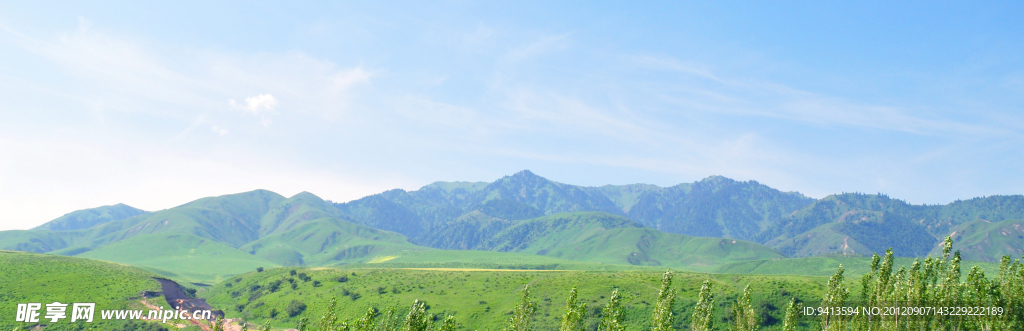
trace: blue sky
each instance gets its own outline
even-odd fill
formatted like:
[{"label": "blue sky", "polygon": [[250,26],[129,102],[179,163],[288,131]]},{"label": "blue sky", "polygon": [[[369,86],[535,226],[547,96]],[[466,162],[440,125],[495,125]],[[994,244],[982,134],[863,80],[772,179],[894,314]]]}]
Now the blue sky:
[{"label": "blue sky", "polygon": [[647,183],[668,186],[716,175],[760,182],[785,191],[797,191],[816,198],[839,192],[880,192],[915,203],[942,203],[979,196],[1024,193],[1024,5],[1020,3],[859,2],[852,4],[718,2],[714,4],[551,2],[492,3],[452,1],[439,3],[183,2],[156,4],[93,2],[86,4],[0,3],[0,206],[0,230],[29,228],[73,210],[123,202],[149,211],[168,208],[202,197],[266,188],[288,196],[305,190],[334,201],[346,201],[393,188],[414,189],[434,181],[490,181],[526,168],[557,182],[585,185]]}]

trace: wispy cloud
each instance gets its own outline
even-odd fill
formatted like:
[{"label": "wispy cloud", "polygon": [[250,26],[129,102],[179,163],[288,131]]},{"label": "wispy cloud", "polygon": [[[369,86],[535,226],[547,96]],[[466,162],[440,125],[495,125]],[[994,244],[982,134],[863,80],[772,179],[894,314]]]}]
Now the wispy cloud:
[{"label": "wispy cloud", "polygon": [[261,94],[256,96],[245,98],[244,103],[238,103],[233,99],[229,100],[229,104],[234,108],[244,110],[253,114],[254,115],[259,115],[273,112],[277,105],[277,101],[271,94]]},{"label": "wispy cloud", "polygon": [[[348,107],[352,89],[370,79],[373,75],[361,66],[342,68],[331,62],[311,58],[301,53],[279,54],[260,54],[245,56],[185,48],[154,50],[166,47],[111,34],[83,23],[78,30],[62,34],[54,39],[36,38],[8,28],[2,30],[14,38],[22,48],[37,54],[68,70],[87,88],[79,94],[103,95],[105,107],[125,111],[143,111],[161,113],[172,116],[184,109],[211,111],[223,107],[223,100],[229,100],[230,107],[263,116],[280,110],[279,105],[288,100],[288,111],[313,113],[328,117],[336,117]],[[239,95],[250,95],[241,101],[235,101]]]},{"label": "wispy cloud", "polygon": [[686,62],[662,55],[642,55],[633,57],[635,62],[644,67],[661,70],[669,70],[695,76],[721,83],[727,83],[714,74],[711,67],[707,65],[694,62]]},{"label": "wispy cloud", "polygon": [[931,118],[917,114],[912,110],[900,106],[853,101],[839,96],[824,95],[795,88],[776,82],[762,81],[744,77],[725,77],[715,73],[711,67],[700,63],[679,61],[669,57],[644,55],[632,58],[641,67],[657,70],[680,73],[689,76],[702,78],[704,82],[694,83],[679,80],[666,91],[651,91],[661,98],[691,110],[728,114],[777,118],[812,124],[849,126],[930,135],[952,132],[975,134],[1009,134],[1004,130],[994,127],[960,122],[948,119]]}]

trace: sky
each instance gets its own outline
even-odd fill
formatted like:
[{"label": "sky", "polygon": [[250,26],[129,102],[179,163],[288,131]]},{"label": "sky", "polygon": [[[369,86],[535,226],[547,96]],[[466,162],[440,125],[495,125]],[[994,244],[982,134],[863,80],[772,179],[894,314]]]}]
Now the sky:
[{"label": "sky", "polygon": [[0,230],[28,229],[75,210],[122,203],[153,212],[200,198],[266,188],[286,196],[306,191],[340,203],[395,188],[413,190],[435,181],[492,181],[525,169],[558,182],[589,186],[641,183],[669,186],[720,175],[819,198],[841,192],[883,193],[916,204],[943,204],[973,197],[1024,192],[1024,2],[716,2],[712,4],[681,2],[343,2],[181,1],[161,3],[118,2],[56,3],[0,1]]}]

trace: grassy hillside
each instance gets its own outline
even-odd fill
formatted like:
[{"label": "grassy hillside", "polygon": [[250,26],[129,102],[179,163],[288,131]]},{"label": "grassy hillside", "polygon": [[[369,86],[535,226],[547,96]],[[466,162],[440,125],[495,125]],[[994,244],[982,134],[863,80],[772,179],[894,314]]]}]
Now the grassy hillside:
[{"label": "grassy hillside", "polygon": [[87,258],[117,262],[138,266],[170,278],[208,284],[220,282],[224,276],[248,272],[260,267],[275,267],[280,265],[215,241],[185,234],[157,233],[129,238],[79,255],[78,256]]},{"label": "grassy hillside", "polygon": [[577,261],[564,259],[541,255],[504,252],[469,250],[430,250],[428,251],[410,251],[389,255],[378,256],[366,263],[367,267],[380,268],[421,268],[434,269],[443,268],[476,269],[540,270],[599,270],[610,271],[633,270],[662,270],[662,267],[649,267],[624,264],[612,264]]},{"label": "grassy hillside", "polygon": [[663,232],[644,227],[624,217],[598,212],[578,212],[574,213],[564,213],[523,221],[499,233],[481,246],[485,249],[543,255],[579,261],[684,268],[695,270],[705,270],[709,267],[742,260],[781,258],[781,254],[769,248],[753,243],[729,239],[695,237]]},{"label": "grassy hillside", "polygon": [[[579,298],[588,304],[589,317],[585,322],[589,330],[596,326],[598,313],[613,290],[618,288],[623,295],[628,330],[650,329],[649,321],[663,271],[507,271],[376,269],[365,266],[338,269],[282,268],[242,275],[214,287],[204,294],[216,306],[234,308],[226,310],[228,317],[237,317],[261,323],[270,318],[276,327],[293,327],[299,318],[306,315],[316,322],[331,297],[339,298],[340,319],[355,319],[372,306],[386,314],[388,308],[397,307],[397,316],[403,316],[414,299],[425,301],[432,314],[453,314],[462,327],[469,330],[496,330],[501,328],[515,305],[523,286],[528,283],[538,307],[536,326],[541,330],[556,329],[570,287],[579,285]],[[726,314],[738,292],[749,283],[754,289],[754,305],[764,312],[765,330],[779,329],[784,305],[794,296],[805,302],[818,302],[826,279],[818,277],[715,275],[680,273],[675,279],[678,296],[674,310],[677,315],[677,329],[684,329],[702,280],[713,279],[718,314]],[[306,308],[289,310],[289,306],[298,307],[294,302],[303,304]],[[722,321],[718,321],[718,329],[728,329]]]},{"label": "grassy hillside", "polygon": [[[993,262],[998,262],[1003,255],[1015,257],[1021,256],[1024,251],[1024,220],[1007,220],[999,222],[993,222],[986,220],[980,219],[975,221],[963,224],[953,229],[952,234],[954,241],[954,249],[960,250],[965,259]],[[937,246],[930,252],[934,255],[941,253],[941,246]]]},{"label": "grassy hillside", "polygon": [[461,216],[456,219],[434,227],[431,235],[422,239],[424,245],[442,249],[475,249],[481,246],[495,235],[511,226],[517,222],[491,216],[480,211],[472,211]]},{"label": "grassy hillside", "polygon": [[828,223],[814,228],[797,236],[771,242],[769,244],[780,252],[791,257],[827,256],[831,255],[852,256],[862,256],[874,251],[872,249],[865,246],[845,233],[843,233],[837,223]]},{"label": "grassy hillside", "polygon": [[142,266],[164,275],[204,283],[215,283],[218,278],[252,270],[257,267],[270,267],[282,265],[322,265],[365,262],[378,255],[426,249],[408,243],[404,236],[349,222],[329,203],[305,191],[288,199],[270,191],[259,190],[250,192],[200,199],[178,207],[105,223],[85,229],[70,231],[33,230],[0,232],[0,248],[94,258]]},{"label": "grassy hillside", "polygon": [[241,249],[282,265],[322,265],[364,262],[376,256],[390,254],[403,251],[416,251],[430,249],[409,244],[402,235],[331,218],[322,218],[308,221],[286,231],[277,233],[245,245]]},{"label": "grassy hillside", "polygon": [[[77,322],[72,324],[69,318],[60,320],[47,329],[57,330],[90,327],[100,330],[110,330],[122,327],[125,321],[105,321],[100,318],[99,310],[114,309],[145,309],[140,302],[140,294],[144,291],[160,291],[160,286],[153,278],[156,274],[139,268],[111,263],[78,258],[9,251],[0,251],[0,313],[3,317],[0,321],[0,330],[10,330],[16,327],[26,329],[36,324],[14,322],[16,306],[20,303],[96,303],[96,312],[92,323]],[[40,319],[42,325],[50,324],[49,320]],[[161,302],[163,298],[149,298],[154,302]]]},{"label": "grassy hillside", "polygon": [[[1024,196],[996,196],[960,201],[945,205],[914,205],[879,194],[846,193],[826,197],[805,208],[790,215],[778,226],[767,230],[763,235],[762,242],[790,256],[799,257],[836,254],[865,255],[884,252],[887,248],[893,248],[902,256],[923,256],[933,251],[940,241],[957,227],[975,221],[997,222],[1009,219],[1024,219]],[[967,259],[979,258],[990,259],[1003,253],[993,252],[965,255]]]}]

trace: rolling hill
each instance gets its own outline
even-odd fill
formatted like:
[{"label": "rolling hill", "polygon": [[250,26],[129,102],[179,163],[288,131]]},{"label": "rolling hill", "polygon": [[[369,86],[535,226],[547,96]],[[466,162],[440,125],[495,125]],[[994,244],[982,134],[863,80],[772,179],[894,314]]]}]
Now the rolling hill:
[{"label": "rolling hill", "polygon": [[81,256],[138,265],[168,276],[200,282],[215,282],[221,276],[239,273],[259,266],[296,265],[320,265],[368,261],[377,255],[401,251],[427,249],[408,243],[402,235],[349,222],[330,204],[309,193],[300,193],[288,199],[265,189],[250,192],[200,199],[177,207],[99,224],[89,228],[69,231],[33,230],[0,232],[0,249],[6,249],[74,256]]},{"label": "rolling hill", "polygon": [[696,237],[663,232],[643,226],[624,217],[601,212],[576,212],[572,213],[561,213],[522,221],[496,234],[476,248],[481,249],[542,255],[572,260],[618,264],[673,267],[697,270],[710,266],[741,260],[753,260],[783,258],[778,252],[758,244],[731,239]]},{"label": "rolling hill", "polygon": [[[995,196],[959,201],[944,205],[914,205],[880,194],[845,193],[826,197],[786,217],[782,223],[765,231],[760,242],[793,257],[801,257],[827,255],[854,255],[866,256],[893,248],[901,256],[925,256],[946,236],[950,235],[956,227],[973,222],[998,222],[1011,219],[1024,219],[1024,196]],[[989,258],[1002,255],[993,251]]]},{"label": "rolling hill", "polygon": [[[260,266],[322,266],[387,260],[410,261],[420,254],[433,254],[434,249],[510,252],[570,261],[633,266],[668,266],[708,271],[728,263],[789,257],[832,256],[867,256],[893,248],[900,256],[922,256],[931,252],[942,237],[954,232],[966,258],[990,261],[1021,249],[1018,219],[1024,219],[1024,196],[994,196],[954,202],[946,205],[914,205],[879,194],[844,193],[815,200],[793,192],[782,192],[753,181],[737,181],[717,176],[669,187],[640,184],[585,187],[554,182],[525,170],[492,182],[436,182],[414,191],[391,190],[345,203],[331,203],[305,191],[289,198],[264,190],[203,198],[164,211],[146,212],[120,204],[70,213],[35,229],[0,232],[0,249],[87,257],[138,265],[167,276],[208,283]],[[454,264],[453,258],[439,258]]]},{"label": "rolling hill", "polygon": [[[975,221],[963,224],[953,229],[952,234],[954,241],[954,249],[960,251],[965,259],[992,262],[998,262],[1004,254],[1015,258],[1024,255],[1024,220],[1007,220],[996,222],[980,219]],[[931,255],[941,254],[941,247],[937,246],[931,251]]]},{"label": "rolling hill", "polygon": [[[269,191],[257,190],[251,192],[204,198],[173,208],[100,223],[88,228],[68,231],[54,231],[46,229],[0,232],[0,248],[90,258],[136,265],[168,277],[212,285],[227,276],[261,267],[294,266],[324,266],[357,263],[384,262],[393,259],[406,262],[436,249],[413,244],[402,234],[359,224],[355,217],[362,217],[363,223],[374,224],[375,220],[392,224],[417,219],[418,215],[400,208],[376,208],[382,206],[402,206],[387,199],[372,197],[350,207],[365,207],[341,209],[305,191],[288,198]],[[572,203],[550,198],[551,193],[527,194],[525,200],[499,198],[523,189],[508,179],[496,187],[470,183],[438,184],[424,191],[432,194],[419,196],[424,201],[452,201],[464,198],[478,199],[471,211],[451,220],[427,224],[431,246],[459,250],[493,251],[489,256],[445,251],[431,254],[438,260],[459,263],[456,257],[474,258],[475,264],[499,266],[494,262],[504,260],[502,252],[522,253],[534,257],[528,265],[546,268],[554,266],[595,269],[583,262],[611,264],[705,269],[734,261],[777,258],[782,256],[770,248],[743,241],[696,237],[666,233],[644,226],[623,216],[606,212],[564,212],[543,216],[545,212],[589,208],[595,206],[582,201],[594,194],[581,189],[534,179],[532,186],[549,192],[564,191],[583,199]],[[422,227],[410,222],[405,230]],[[445,207],[432,209],[444,213]]]},{"label": "rolling hill", "polygon": [[[36,325],[51,325],[46,329],[69,330],[83,330],[88,329],[107,330],[122,329],[126,323],[139,330],[147,330],[148,324],[118,320],[102,320],[99,310],[122,309],[145,309],[139,294],[145,292],[160,292],[161,286],[153,277],[158,275],[137,267],[79,258],[10,251],[0,251],[0,299],[0,306],[5,317],[0,320],[0,330],[32,329]],[[22,303],[96,303],[93,322],[78,321],[73,323],[67,318],[53,323],[40,317],[40,323],[27,323],[15,322],[15,306]],[[148,298],[159,305],[163,298]]]},{"label": "rolling hill", "polygon": [[71,212],[35,228],[56,231],[65,231],[85,229],[96,225],[128,218],[148,213],[148,212],[123,204],[117,204],[115,205],[105,206]]}]

